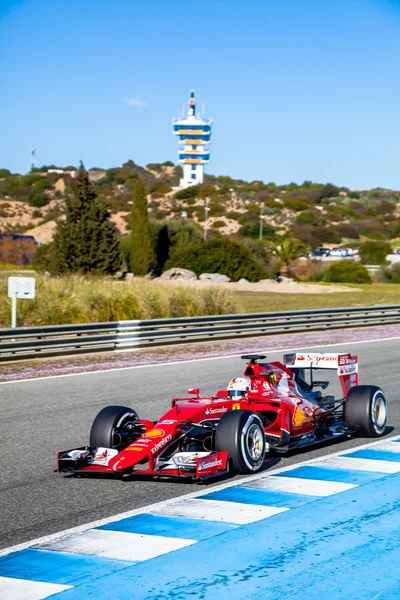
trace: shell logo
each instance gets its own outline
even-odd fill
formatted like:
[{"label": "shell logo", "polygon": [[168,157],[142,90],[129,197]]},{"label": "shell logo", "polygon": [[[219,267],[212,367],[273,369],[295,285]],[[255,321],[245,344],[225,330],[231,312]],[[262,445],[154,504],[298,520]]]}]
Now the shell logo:
[{"label": "shell logo", "polygon": [[232,410],[240,410],[241,407],[239,403],[235,403],[234,405],[233,403]]},{"label": "shell logo", "polygon": [[301,426],[307,418],[305,412],[297,407],[294,414],[293,423],[294,427],[297,428]]},{"label": "shell logo", "polygon": [[160,429],[155,429],[151,430],[145,434],[145,437],[155,438],[156,437],[161,437],[165,434],[164,430]]}]

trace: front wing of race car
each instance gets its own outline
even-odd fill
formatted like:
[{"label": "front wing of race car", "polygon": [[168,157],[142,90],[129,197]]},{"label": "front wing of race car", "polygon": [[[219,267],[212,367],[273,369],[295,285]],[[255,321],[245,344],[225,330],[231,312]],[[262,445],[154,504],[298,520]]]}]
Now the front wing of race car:
[{"label": "front wing of race car", "polygon": [[229,472],[228,459],[228,452],[181,452],[166,458],[155,469],[143,468],[139,465],[117,472],[108,465],[108,461],[119,454],[116,450],[104,448],[94,448],[84,446],[74,449],[58,452],[56,462],[56,472],[67,474],[82,476],[96,475],[121,476],[127,475],[143,477],[157,477],[179,479],[205,480],[209,478],[220,476]]}]

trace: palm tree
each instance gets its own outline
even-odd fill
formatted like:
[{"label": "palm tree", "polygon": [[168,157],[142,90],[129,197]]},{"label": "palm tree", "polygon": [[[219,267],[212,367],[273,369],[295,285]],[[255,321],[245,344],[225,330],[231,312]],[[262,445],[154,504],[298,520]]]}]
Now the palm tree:
[{"label": "palm tree", "polygon": [[266,243],[266,249],[270,251],[275,256],[279,258],[281,262],[280,275],[287,276],[288,272],[288,266],[292,261],[301,256],[307,256],[310,250],[309,246],[300,240],[289,236],[279,236],[275,241]]}]

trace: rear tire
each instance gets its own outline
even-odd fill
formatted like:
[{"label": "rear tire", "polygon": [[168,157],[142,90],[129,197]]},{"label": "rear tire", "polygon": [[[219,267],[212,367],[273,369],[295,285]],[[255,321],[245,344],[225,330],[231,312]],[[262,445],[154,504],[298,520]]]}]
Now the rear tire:
[{"label": "rear tire", "polygon": [[245,474],[254,473],[260,470],[263,464],[265,456],[266,441],[263,426],[260,418],[255,412],[243,410],[235,411],[224,413],[218,424],[216,431],[216,451],[228,451],[228,457],[231,461],[235,472]]},{"label": "rear tire", "polygon": [[118,448],[124,445],[123,440],[124,431],[128,432],[131,425],[138,422],[139,418],[136,412],[132,408],[121,406],[107,406],[100,411],[93,422],[90,433],[90,446],[95,447],[114,448]]},{"label": "rear tire", "polygon": [[349,392],[344,404],[344,419],[348,428],[356,430],[362,437],[381,437],[385,432],[387,416],[387,406],[386,399],[381,389],[375,386],[361,385],[350,388]]}]

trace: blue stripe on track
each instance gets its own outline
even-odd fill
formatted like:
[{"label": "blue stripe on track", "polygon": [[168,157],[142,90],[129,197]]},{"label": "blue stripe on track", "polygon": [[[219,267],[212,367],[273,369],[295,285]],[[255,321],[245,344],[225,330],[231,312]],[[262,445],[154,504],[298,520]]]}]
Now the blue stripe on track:
[{"label": "blue stripe on track", "polygon": [[391,451],[376,450],[372,448],[370,449],[359,450],[348,454],[343,454],[342,456],[353,458],[361,458],[366,459],[379,460],[393,462],[400,462],[400,453],[390,452]]},{"label": "blue stripe on track", "polygon": [[0,557],[0,576],[50,583],[74,586],[94,578],[102,577],[132,566],[135,562],[120,561],[88,555],[63,553],[33,549],[27,549]]},{"label": "blue stripe on track", "polygon": [[363,471],[339,469],[326,467],[314,466],[304,466],[287,471],[275,475],[271,475],[272,478],[279,477],[304,478],[304,479],[317,480],[340,482],[357,485],[365,484],[385,476],[385,473],[377,472],[367,472]]},{"label": "blue stripe on track", "polygon": [[242,486],[235,486],[198,497],[207,500],[215,500],[240,503],[287,508],[292,508],[300,505],[305,504],[317,499],[318,497],[299,494],[294,493],[265,490]]},{"label": "blue stripe on track", "polygon": [[400,548],[400,502],[399,498],[400,474],[388,476],[362,487],[356,487],[344,493],[322,498],[305,509],[301,506],[267,519],[244,526],[186,548],[152,559],[150,563],[138,563],[122,572],[62,592],[59,600],[168,600],[216,600],[278,600],[319,600],[324,597],[330,600],[398,600]]},{"label": "blue stripe on track", "polygon": [[97,529],[152,535],[182,538],[185,539],[202,540],[236,528],[237,525],[201,519],[201,515],[196,519],[181,517],[173,517],[144,513],[99,527]]}]

